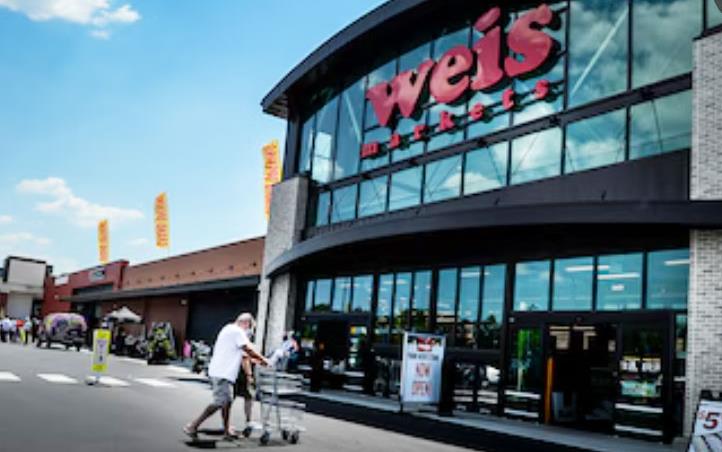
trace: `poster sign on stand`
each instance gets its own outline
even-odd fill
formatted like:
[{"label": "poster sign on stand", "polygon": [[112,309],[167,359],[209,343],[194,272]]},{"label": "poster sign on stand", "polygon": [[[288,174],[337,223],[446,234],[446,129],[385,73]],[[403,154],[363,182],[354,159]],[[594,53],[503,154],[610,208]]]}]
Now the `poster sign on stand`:
[{"label": "poster sign on stand", "polygon": [[402,412],[405,404],[431,404],[438,403],[440,399],[442,376],[442,369],[445,347],[445,336],[405,332],[403,340],[401,377],[400,400]]},{"label": "poster sign on stand", "polygon": [[693,432],[690,441],[688,452],[722,452],[722,400],[707,400],[700,400],[694,422]]},{"label": "poster sign on stand", "polygon": [[108,366],[108,361],[110,349],[111,337],[111,331],[107,329],[95,329],[93,335],[93,345],[91,371],[94,376],[94,382],[92,377],[87,380],[90,385],[100,381],[100,375],[107,372]]}]

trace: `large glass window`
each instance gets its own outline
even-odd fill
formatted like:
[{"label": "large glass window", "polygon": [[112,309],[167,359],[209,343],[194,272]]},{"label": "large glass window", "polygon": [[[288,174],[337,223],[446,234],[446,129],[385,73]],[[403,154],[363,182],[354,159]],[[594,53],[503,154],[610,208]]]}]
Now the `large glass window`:
[{"label": "large glass window", "polygon": [[562,136],[560,128],[554,128],[523,136],[512,141],[511,168],[511,184],[517,184],[559,175],[561,162]]},{"label": "large glass window", "polygon": [[591,310],[592,306],[593,280],[593,271],[594,269],[592,257],[578,257],[580,258],[560,259],[554,261],[554,275],[553,298],[552,309],[558,311],[584,311]]},{"label": "large glass window", "polygon": [[710,28],[722,25],[722,12],[717,4],[717,0],[706,0],[707,4],[707,27]]},{"label": "large glass window", "polygon": [[[378,142],[381,145],[388,142],[391,136],[391,129],[384,127],[379,127],[365,133],[364,138],[364,143]],[[382,152],[381,154],[371,158],[366,158],[361,161],[361,167],[362,171],[366,171],[382,167],[389,164],[389,152]]]},{"label": "large glass window", "polygon": [[481,320],[479,327],[479,346],[482,348],[500,348],[500,333],[504,314],[505,284],[506,265],[502,265],[484,266],[483,290]]},{"label": "large glass window", "polygon": [[371,312],[371,305],[373,290],[373,276],[369,275],[364,276],[357,276],[353,278],[353,312]]},{"label": "large glass window", "polygon": [[321,183],[325,183],[331,180],[333,169],[333,161],[332,161],[336,128],[338,98],[333,98],[320,109],[316,116],[316,126],[313,157],[312,174],[313,179]]},{"label": "large glass window", "polygon": [[575,172],[621,162],[625,160],[625,149],[626,113],[624,109],[572,123],[567,126],[565,164],[565,173]]},{"label": "large glass window", "polygon": [[684,249],[651,252],[648,254],[647,277],[647,293],[646,308],[651,309],[673,309],[682,310],[687,308],[687,302],[689,271],[689,249]]},{"label": "large glass window", "polygon": [[692,48],[693,40],[701,31],[701,8],[702,4],[700,0],[633,0],[633,22],[634,26],[632,79],[634,88],[692,71]]},{"label": "large glass window", "polygon": [[467,153],[464,174],[464,194],[471,194],[495,189],[506,185],[506,180],[508,160],[508,143],[505,142],[492,145],[488,147],[474,150]]},{"label": "large glass window", "polygon": [[311,163],[311,157],[313,148],[314,130],[315,115],[311,115],[304,123],[302,127],[301,135],[300,152],[298,164],[298,171],[302,173],[310,171]]},{"label": "large glass window", "polygon": [[630,138],[630,158],[635,159],[691,147],[692,102],[690,91],[685,91],[677,94],[653,100],[642,104],[636,105],[631,108]]},{"label": "large glass window", "polygon": [[460,196],[461,181],[462,156],[458,155],[428,163],[426,166],[424,189],[424,203],[430,203]]},{"label": "large glass window", "polygon": [[333,196],[331,218],[331,222],[334,223],[351,220],[355,218],[356,206],[357,188],[356,184],[340,188],[333,191]]},{"label": "large glass window", "polygon": [[337,312],[347,312],[350,310],[352,289],[351,278],[349,277],[339,277],[335,279],[334,286],[334,290],[332,306],[332,311]]},{"label": "large glass window", "polygon": [[315,287],[315,281],[308,281],[306,287],[305,301],[304,303],[305,311],[308,312],[313,310],[313,299]]},{"label": "large glass window", "polygon": [[643,254],[639,253],[599,256],[597,270],[597,310],[613,310],[636,309],[641,308],[642,275]]},{"label": "large glass window", "polygon": [[468,267],[461,269],[460,277],[459,298],[457,313],[457,320],[455,345],[461,347],[475,347],[476,343],[476,324],[479,310],[480,298],[480,287],[481,267]]},{"label": "large glass window", "polygon": [[421,194],[421,185],[422,167],[414,167],[391,174],[391,184],[389,202],[389,211],[398,210],[420,204]]},{"label": "large glass window", "polygon": [[[431,58],[431,43],[427,42],[412,50],[402,55],[399,59],[399,73],[409,70],[416,71],[422,62]],[[408,137],[412,135],[414,127],[419,124],[426,124],[426,119],[429,112],[418,107],[417,110],[411,118],[405,118],[399,115],[396,127],[396,131],[403,136]],[[408,142],[404,147],[398,148],[392,151],[391,156],[394,162],[406,159],[423,153],[425,143],[422,141]]]},{"label": "large glass window", "polygon": [[413,311],[412,328],[419,332],[429,331],[430,327],[430,318],[431,277],[431,271],[420,271],[415,273],[414,278],[413,300],[412,305]]},{"label": "large glass window", "polygon": [[391,318],[392,301],[394,280],[394,274],[385,274],[380,276],[379,281],[379,285],[377,297],[376,320],[376,337],[378,342],[384,342],[388,336]]},{"label": "large glass window", "polygon": [[412,273],[397,273],[395,281],[395,286],[393,310],[393,328],[392,341],[395,343],[400,343],[403,332],[407,329],[409,316],[411,291]]},{"label": "large glass window", "polygon": [[468,112],[479,102],[484,106],[484,114],[482,118],[467,125],[467,138],[469,139],[489,134],[509,127],[510,115],[503,107],[501,101],[503,91],[500,90],[496,92],[486,93],[478,91],[472,95],[468,102]]},{"label": "large glass window", "polygon": [[516,276],[514,288],[514,311],[544,311],[549,309],[550,261],[531,261],[516,263]]},{"label": "large glass window", "polygon": [[365,96],[363,80],[360,80],[342,92],[340,98],[340,107],[337,139],[336,162],[334,169],[334,179],[340,179],[355,174],[358,169],[361,143],[363,134],[362,127],[362,122],[363,108]]},{"label": "large glass window", "polygon": [[446,334],[449,340],[452,338],[455,315],[457,288],[457,269],[444,269],[439,271],[438,276],[437,304],[436,309],[436,328],[439,334]]},{"label": "large glass window", "polygon": [[386,210],[387,192],[387,186],[388,176],[382,176],[376,178],[364,181],[360,184],[360,188],[358,212],[358,217],[363,217],[381,213]]},{"label": "large glass window", "polygon": [[627,87],[628,23],[628,0],[572,0],[571,5],[570,38],[569,46],[570,56],[569,64],[568,99],[571,107],[606,97],[625,91]]},{"label": "large glass window", "polygon": [[537,328],[523,328],[513,332],[511,336],[511,358],[509,364],[509,372],[507,372],[507,389],[519,392],[523,394],[514,394],[517,396],[527,396],[531,393],[537,393],[541,391],[542,381],[542,370],[543,356],[541,344],[541,330]]},{"label": "large glass window", "polygon": [[[390,82],[396,74],[396,60],[394,59],[384,64],[368,74],[367,81],[367,89],[372,87],[382,82]],[[378,125],[378,121],[372,104],[367,100],[365,118],[365,128],[368,129]]]},{"label": "large glass window", "polygon": [[315,296],[314,311],[329,311],[331,308],[331,293],[332,279],[322,279],[316,281],[315,288]]},{"label": "large glass window", "polygon": [[316,215],[316,219],[315,226],[323,226],[327,225],[329,221],[330,199],[330,192],[324,192],[319,194],[317,198]]}]

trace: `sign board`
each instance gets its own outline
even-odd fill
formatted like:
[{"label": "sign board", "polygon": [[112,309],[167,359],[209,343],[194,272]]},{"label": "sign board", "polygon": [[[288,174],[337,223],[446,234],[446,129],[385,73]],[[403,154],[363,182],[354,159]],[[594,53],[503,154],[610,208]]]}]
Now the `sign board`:
[{"label": "sign board", "polygon": [[102,267],[97,267],[92,269],[88,271],[88,280],[91,282],[96,282],[103,281],[106,277],[106,272],[105,267],[100,266]]},{"label": "sign board", "polygon": [[273,140],[268,144],[262,147],[262,152],[264,163],[264,204],[265,214],[267,218],[270,216],[271,196],[272,186],[281,181],[281,167],[279,149],[279,144],[278,140]]},{"label": "sign board", "polygon": [[108,359],[110,350],[111,334],[110,330],[104,329],[94,329],[93,340],[92,367],[92,372],[98,374],[107,372],[108,364]]},{"label": "sign board", "polygon": [[155,230],[156,236],[156,248],[169,248],[169,220],[167,195],[164,191],[155,198],[154,207]]},{"label": "sign board", "polygon": [[445,336],[405,332],[402,353],[401,384],[400,399],[402,403],[438,403],[440,399],[442,376],[442,368],[445,346]]},{"label": "sign board", "polygon": [[701,400],[698,406],[693,431],[688,450],[688,452],[722,452],[722,400],[715,401],[707,400]]},{"label": "sign board", "polygon": [[107,264],[109,260],[109,229],[108,220],[104,219],[98,223],[98,227],[97,236],[98,242],[99,260],[101,264]]}]

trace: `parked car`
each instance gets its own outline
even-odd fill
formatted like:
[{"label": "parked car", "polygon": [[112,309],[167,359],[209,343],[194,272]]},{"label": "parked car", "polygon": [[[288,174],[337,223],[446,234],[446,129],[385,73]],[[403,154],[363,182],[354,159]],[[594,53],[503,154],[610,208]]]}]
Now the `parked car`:
[{"label": "parked car", "polygon": [[46,316],[40,326],[36,344],[39,348],[44,344],[49,348],[52,344],[56,343],[64,345],[68,349],[74,346],[78,352],[84,343],[88,328],[84,316],[73,313],[51,313]]}]

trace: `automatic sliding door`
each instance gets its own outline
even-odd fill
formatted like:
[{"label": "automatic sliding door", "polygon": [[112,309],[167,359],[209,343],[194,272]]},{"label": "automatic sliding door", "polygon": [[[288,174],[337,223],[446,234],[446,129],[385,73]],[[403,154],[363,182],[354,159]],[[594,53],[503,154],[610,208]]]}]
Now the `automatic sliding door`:
[{"label": "automatic sliding door", "polygon": [[538,420],[541,400],[543,367],[542,332],[541,327],[515,327],[511,330],[510,339],[510,357],[504,393],[505,399],[504,413],[509,416],[518,417],[534,420]]}]

